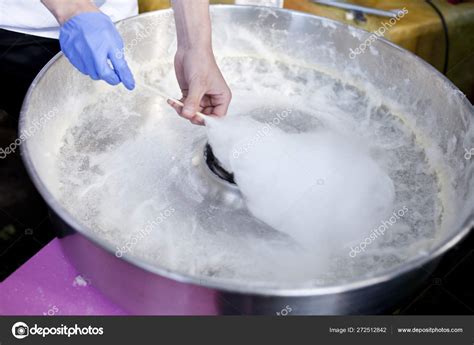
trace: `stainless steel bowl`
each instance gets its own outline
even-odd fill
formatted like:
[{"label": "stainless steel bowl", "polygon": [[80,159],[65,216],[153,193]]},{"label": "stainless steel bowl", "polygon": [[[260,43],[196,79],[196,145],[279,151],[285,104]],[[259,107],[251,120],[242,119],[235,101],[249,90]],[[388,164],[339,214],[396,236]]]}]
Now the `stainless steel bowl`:
[{"label": "stainless steel bowl", "polygon": [[[454,198],[453,213],[448,227],[426,254],[409,260],[402,266],[371,277],[340,285],[297,289],[261,286],[182,274],[163,267],[158,267],[128,255],[117,257],[113,246],[84,226],[55,197],[50,182],[55,180],[54,161],[58,143],[70,119],[87,99],[100,91],[101,86],[76,72],[61,53],[55,57],[41,72],[33,83],[24,102],[20,123],[20,133],[35,128],[22,145],[23,158],[34,183],[50,207],[65,252],[80,272],[113,301],[134,314],[275,314],[290,306],[292,314],[352,314],[381,313],[400,301],[420,286],[435,267],[442,255],[462,239],[474,224],[474,160],[465,159],[466,148],[474,147],[473,107],[456,87],[432,67],[410,53],[380,38],[372,42],[363,56],[352,58],[349,49],[368,43],[369,33],[327,19],[292,11],[255,7],[222,5],[212,7],[213,26],[216,55],[225,54],[222,43],[230,38],[222,37],[223,29],[230,24],[243,27],[273,45],[274,52],[280,57],[291,55],[292,59],[308,65],[316,62],[330,72],[340,76],[348,84],[373,86],[366,92],[381,95],[386,104],[407,114],[413,114],[404,121],[424,142],[427,149],[439,151],[440,159],[434,163],[445,167],[444,188],[452,192]],[[137,28],[153,28],[153,32],[140,37],[140,48],[127,51],[137,64],[150,59],[172,59],[174,40],[172,12],[167,10],[144,14],[121,22],[117,25],[128,47],[137,45]],[[258,46],[238,46],[236,41],[234,50],[245,56],[258,54]],[[51,114],[45,123],[45,114]],[[215,193],[221,193],[218,185]]]}]

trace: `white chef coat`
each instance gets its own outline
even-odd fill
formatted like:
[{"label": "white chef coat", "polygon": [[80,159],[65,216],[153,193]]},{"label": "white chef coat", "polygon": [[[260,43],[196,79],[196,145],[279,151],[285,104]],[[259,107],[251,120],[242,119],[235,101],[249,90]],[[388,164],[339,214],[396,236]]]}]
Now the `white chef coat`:
[{"label": "white chef coat", "polygon": [[[40,0],[0,0],[0,28],[3,29],[42,37],[55,38],[59,38],[59,25],[55,18],[41,2]],[[113,22],[138,14],[138,0],[92,0],[100,9],[100,10],[110,17]]]}]

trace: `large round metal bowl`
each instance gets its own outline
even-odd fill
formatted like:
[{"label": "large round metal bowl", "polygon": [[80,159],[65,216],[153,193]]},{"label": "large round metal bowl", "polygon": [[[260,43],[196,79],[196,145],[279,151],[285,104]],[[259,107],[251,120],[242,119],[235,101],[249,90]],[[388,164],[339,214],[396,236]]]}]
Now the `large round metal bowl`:
[{"label": "large round metal bowl", "polygon": [[[367,92],[380,95],[386,105],[405,114],[417,114],[404,119],[406,125],[413,130],[428,151],[436,151],[440,159],[431,163],[445,176],[443,188],[450,191],[454,203],[449,225],[427,252],[406,262],[403,266],[370,277],[339,285],[296,289],[230,281],[213,277],[203,277],[183,274],[151,264],[128,255],[117,257],[113,246],[89,230],[59,202],[49,183],[55,179],[54,161],[57,147],[70,118],[76,116],[82,101],[100,92],[105,85],[88,79],[76,71],[62,54],[55,57],[41,72],[33,83],[24,102],[20,123],[20,133],[30,129],[30,134],[22,146],[22,155],[30,175],[39,191],[48,204],[66,254],[81,273],[95,286],[130,313],[139,314],[274,314],[291,305],[292,314],[350,314],[381,313],[397,303],[419,287],[436,266],[441,256],[467,235],[474,222],[474,159],[466,159],[466,150],[474,146],[473,107],[461,92],[431,66],[410,53],[380,38],[371,43],[370,51],[357,58],[350,55],[350,48],[360,47],[369,37],[369,33],[326,19],[298,12],[255,7],[223,5],[211,7],[216,55],[228,53],[221,44],[222,33],[229,24],[243,27],[260,39],[271,44],[275,55],[282,59],[289,56],[303,65],[317,64],[352,85],[359,87],[372,86]],[[175,36],[172,11],[166,10],[141,15],[120,22],[118,26],[127,47],[141,46],[127,51],[134,68],[139,68],[140,62],[158,58],[173,61]],[[259,55],[258,47],[235,43],[234,51],[241,55]],[[154,32],[145,34],[137,41],[137,31],[152,27]]]}]

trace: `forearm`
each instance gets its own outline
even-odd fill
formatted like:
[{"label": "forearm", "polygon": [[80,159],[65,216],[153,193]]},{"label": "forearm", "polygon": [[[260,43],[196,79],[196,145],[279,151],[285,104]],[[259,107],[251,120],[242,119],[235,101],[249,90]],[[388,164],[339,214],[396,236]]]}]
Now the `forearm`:
[{"label": "forearm", "polygon": [[43,4],[56,18],[60,25],[64,24],[68,19],[75,15],[86,12],[95,12],[99,11],[92,1],[88,0],[40,0]]},{"label": "forearm", "polygon": [[211,49],[211,24],[209,10],[209,0],[173,0],[172,3],[175,19],[177,33],[178,47],[179,51],[187,50],[196,48],[207,49]]}]

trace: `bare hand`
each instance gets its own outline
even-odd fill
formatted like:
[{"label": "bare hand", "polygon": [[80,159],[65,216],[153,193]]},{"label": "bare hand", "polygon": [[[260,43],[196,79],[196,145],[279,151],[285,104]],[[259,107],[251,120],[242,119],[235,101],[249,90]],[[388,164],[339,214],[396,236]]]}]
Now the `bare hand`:
[{"label": "bare hand", "polygon": [[194,124],[203,125],[203,120],[195,112],[201,112],[207,115],[222,116],[226,114],[231,98],[231,92],[222,75],[216,63],[213,53],[211,49],[196,48],[183,51],[178,51],[175,57],[175,70],[178,82],[182,92],[182,96],[181,100],[184,104],[184,108],[170,101],[170,103],[179,115],[189,120]]}]

